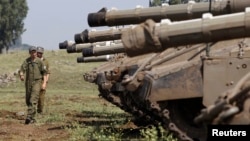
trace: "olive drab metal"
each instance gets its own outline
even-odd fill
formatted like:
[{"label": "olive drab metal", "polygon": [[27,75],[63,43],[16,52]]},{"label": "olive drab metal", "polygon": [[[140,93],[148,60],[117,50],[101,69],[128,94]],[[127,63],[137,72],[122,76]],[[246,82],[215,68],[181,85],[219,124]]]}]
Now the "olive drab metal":
[{"label": "olive drab metal", "polygon": [[[228,125],[235,124],[250,124],[250,115],[249,111],[250,105],[250,75],[249,71],[250,61],[250,8],[250,1],[240,0],[223,0],[218,1],[173,5],[145,8],[139,8],[131,10],[106,10],[105,8],[96,13],[90,13],[88,17],[89,26],[116,26],[120,25],[133,24],[133,25],[120,28],[112,28],[111,30],[95,31],[91,31],[85,30],[81,33],[75,35],[75,45],[82,44],[81,46],[92,44],[98,44],[98,42],[112,42],[112,44],[82,48],[74,52],[83,53],[79,60],[90,57],[98,57],[102,58],[106,55],[112,55],[112,58],[89,72],[84,72],[84,80],[97,85],[101,96],[106,100],[132,115],[137,119],[135,124],[145,123],[156,124],[160,123],[165,129],[171,131],[180,141],[205,141],[207,133],[206,124],[224,124]],[[164,11],[164,14],[158,11]]]}]

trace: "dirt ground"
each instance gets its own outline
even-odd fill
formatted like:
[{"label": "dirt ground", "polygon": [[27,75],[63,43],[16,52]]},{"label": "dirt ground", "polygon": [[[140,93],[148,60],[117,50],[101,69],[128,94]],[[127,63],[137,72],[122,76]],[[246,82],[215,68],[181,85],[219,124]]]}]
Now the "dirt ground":
[{"label": "dirt ground", "polygon": [[[45,124],[39,125],[39,123],[32,124],[26,125],[24,124],[25,120],[24,116],[18,116],[16,115],[18,114],[7,111],[2,110],[1,112],[0,110],[0,141],[21,141],[19,140],[26,141],[67,141],[68,138],[69,140],[69,133],[63,128],[68,125],[66,124],[68,123],[62,124]],[[79,114],[67,114],[67,117],[72,121],[77,121],[81,123],[88,124],[93,124],[93,122],[108,122],[102,118],[98,119],[91,117],[84,117],[83,115]],[[135,129],[135,130],[131,132],[137,132],[137,128],[139,128],[132,122],[128,122],[128,123],[121,125],[120,124],[120,128],[127,132],[127,130]]]},{"label": "dirt ground", "polygon": [[0,111],[0,140],[3,141],[21,141],[19,140],[26,141],[60,141],[65,140],[69,137],[68,132],[61,128],[57,128],[59,127],[59,125],[51,124],[39,125],[35,123],[35,124],[24,125],[24,118],[20,118],[20,116],[17,116],[16,113],[12,113],[7,111]]},{"label": "dirt ground", "polygon": [[[42,124],[38,122],[33,124],[24,125],[26,115],[23,113],[27,112],[20,112],[16,113],[5,110],[0,110],[0,141],[55,141],[65,141],[69,140],[70,136],[69,132],[64,128],[70,126],[70,122],[72,122],[76,121],[85,125],[90,126],[95,126],[96,124],[100,125],[100,124],[109,122],[110,121],[110,117],[101,115],[97,115],[88,111],[83,111],[82,113],[78,113],[75,111],[68,111],[68,113],[65,113],[65,118],[66,116],[65,122],[61,123],[42,123]],[[136,126],[135,126],[133,122],[130,122],[123,125],[119,125],[119,127],[125,130],[130,129],[134,129],[138,127]],[[43,115],[38,114],[36,118],[41,119],[47,114]],[[102,104],[106,105],[106,101],[102,100]],[[7,102],[4,104],[10,104],[12,103]],[[70,101],[75,101],[74,99],[70,99]]]}]

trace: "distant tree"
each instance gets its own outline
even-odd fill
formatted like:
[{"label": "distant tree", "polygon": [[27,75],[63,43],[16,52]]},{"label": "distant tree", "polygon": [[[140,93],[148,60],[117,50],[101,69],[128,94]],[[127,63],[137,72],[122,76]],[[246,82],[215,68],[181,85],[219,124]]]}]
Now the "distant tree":
[{"label": "distant tree", "polygon": [[7,52],[9,48],[12,44],[14,44],[17,39],[20,38],[21,34],[25,31],[23,22],[26,17],[28,12],[28,8],[26,0],[0,0],[0,55],[5,47]]},{"label": "distant tree", "polygon": [[178,4],[182,3],[182,0],[170,0],[169,4],[171,5]]},{"label": "distant tree", "polygon": [[[155,6],[159,6],[163,3],[168,3],[170,5],[179,4],[183,3],[187,3],[192,0],[149,0],[149,5],[150,7]],[[200,2],[207,2],[210,0],[193,0],[191,1]]]},{"label": "distant tree", "polygon": [[150,4],[149,3],[150,7],[156,6],[160,6],[162,2],[161,0],[149,0]]},{"label": "distant tree", "polygon": [[167,3],[171,5],[176,4],[185,3],[189,1],[187,0],[149,0],[150,4],[148,4],[152,7],[153,6],[159,6],[163,3]]}]

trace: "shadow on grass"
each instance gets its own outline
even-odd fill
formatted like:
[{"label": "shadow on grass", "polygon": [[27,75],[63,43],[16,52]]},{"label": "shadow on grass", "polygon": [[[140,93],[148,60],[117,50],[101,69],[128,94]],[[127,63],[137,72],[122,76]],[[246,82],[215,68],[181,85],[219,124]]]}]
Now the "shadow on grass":
[{"label": "shadow on grass", "polygon": [[[132,117],[132,116],[126,113],[115,113],[99,112],[87,111],[83,111],[80,113],[68,113],[67,112],[66,117],[68,117],[68,122],[69,124],[73,123],[77,123],[83,126],[106,126],[113,124],[121,124],[127,120],[125,119],[128,119]],[[69,125],[64,125],[66,126],[55,127],[48,130],[53,130],[62,129],[66,127],[69,128],[74,128],[73,126]]]},{"label": "shadow on grass", "polygon": [[122,118],[120,117],[124,118],[128,118],[132,116],[126,113],[117,113],[103,112],[83,111],[81,113],[77,114],[75,114],[75,117],[84,118],[89,118],[93,117],[100,118],[109,118],[107,119],[114,118]]},{"label": "shadow on grass", "polygon": [[[140,136],[140,129],[143,129],[138,127],[131,122],[126,120],[132,116],[126,113],[108,113],[104,112],[100,113],[101,112],[84,111],[80,112],[82,113],[66,114],[66,116],[72,118],[68,123],[67,125],[60,126],[56,127],[48,128],[48,130],[60,130],[68,128],[72,129],[79,128],[86,128],[86,126],[90,126],[94,128],[94,132],[98,132],[102,131],[103,134],[111,134],[113,133],[121,135],[121,138],[139,138]],[[75,126],[75,123],[77,123],[77,126]]]}]

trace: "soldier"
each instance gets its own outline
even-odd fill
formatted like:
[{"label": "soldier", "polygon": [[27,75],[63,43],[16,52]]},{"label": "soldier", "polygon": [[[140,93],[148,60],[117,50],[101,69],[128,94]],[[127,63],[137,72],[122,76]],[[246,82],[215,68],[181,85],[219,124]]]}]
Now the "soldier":
[{"label": "soldier", "polygon": [[[45,59],[44,55],[43,57],[44,49],[43,47],[37,47],[37,57],[39,57],[43,62],[46,67],[47,71],[46,76],[45,78],[47,79],[42,80],[47,83],[48,83],[49,76],[50,74],[49,63],[47,59]],[[41,89],[39,96],[37,111],[38,113],[42,113],[43,112],[44,104],[46,89]]]},{"label": "soldier", "polygon": [[[20,80],[23,81],[25,80],[26,100],[26,104],[28,108],[27,113],[27,117],[25,121],[25,124],[33,123],[35,122],[36,108],[37,106],[40,89],[44,89],[46,88],[46,84],[45,80],[44,83],[41,79],[46,80],[46,67],[41,60],[42,59],[37,58],[37,48],[33,46],[29,48],[29,51],[30,57],[26,58],[20,68],[19,72]],[[25,74],[25,78],[24,76]]]}]

